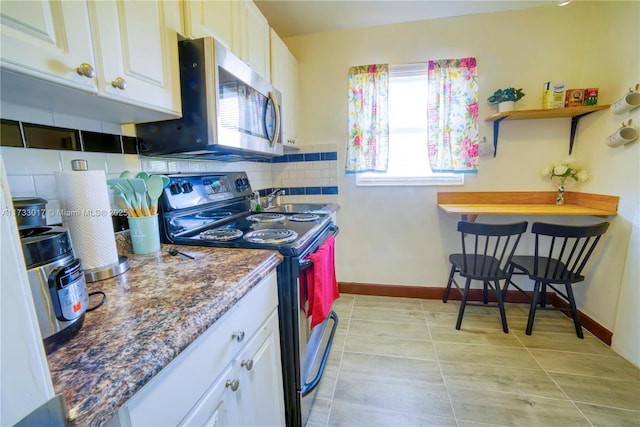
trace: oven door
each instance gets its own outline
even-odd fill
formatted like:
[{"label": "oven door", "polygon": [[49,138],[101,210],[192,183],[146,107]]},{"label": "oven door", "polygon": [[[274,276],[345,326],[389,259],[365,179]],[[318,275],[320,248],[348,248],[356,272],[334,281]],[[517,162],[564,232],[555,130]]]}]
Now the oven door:
[{"label": "oven door", "polygon": [[[298,319],[298,327],[300,359],[301,388],[300,392],[301,400],[302,425],[306,425],[318,386],[323,375],[338,323],[338,316],[332,309],[324,321],[310,330],[310,324],[311,318],[306,315],[308,308],[308,300],[306,292],[306,269],[313,265],[312,261],[306,258],[299,261],[300,271],[297,284],[300,291],[300,309]],[[337,227],[334,227],[332,235],[337,234]]]}]

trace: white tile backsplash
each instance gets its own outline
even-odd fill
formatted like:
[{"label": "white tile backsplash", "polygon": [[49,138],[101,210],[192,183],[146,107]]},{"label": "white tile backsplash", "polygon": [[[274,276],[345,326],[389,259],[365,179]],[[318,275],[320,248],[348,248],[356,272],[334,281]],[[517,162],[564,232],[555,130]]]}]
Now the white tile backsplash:
[{"label": "white tile backsplash", "polygon": [[124,171],[138,172],[143,170],[141,162],[137,155],[129,154],[122,155],[122,154],[109,153],[105,154],[106,162],[106,172],[108,175],[115,174],[120,175]]},{"label": "white tile backsplash", "polygon": [[33,178],[35,185],[35,191],[37,196],[43,198],[47,200],[59,198],[58,187],[56,181],[55,176],[51,174],[46,175],[34,175]]},{"label": "white tile backsplash", "polygon": [[87,161],[89,170],[101,170],[106,171],[107,167],[107,163],[105,153],[80,152],[72,151],[59,151],[63,171],[71,171],[72,169],[71,160],[82,159]]},{"label": "white tile backsplash", "polygon": [[[8,181],[11,192],[12,197],[32,197],[36,196],[34,181],[32,176],[24,175],[8,175]],[[4,161],[6,162],[6,158]]]}]

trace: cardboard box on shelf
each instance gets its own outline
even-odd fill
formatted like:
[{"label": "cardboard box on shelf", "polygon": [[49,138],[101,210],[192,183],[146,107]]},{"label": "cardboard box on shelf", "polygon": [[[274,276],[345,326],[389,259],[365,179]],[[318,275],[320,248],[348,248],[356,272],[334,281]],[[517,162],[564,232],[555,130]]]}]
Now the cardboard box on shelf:
[{"label": "cardboard box on shelf", "polygon": [[598,95],[598,88],[588,88],[584,90],[584,96],[583,105],[587,106],[596,105],[597,105]]},{"label": "cardboard box on shelf", "polygon": [[565,99],[565,107],[583,106],[585,89],[567,89]]},{"label": "cardboard box on shelf", "polygon": [[563,108],[565,105],[565,101],[566,83],[562,82],[554,81],[550,81],[543,84],[543,94],[542,107],[543,109],[558,108]]}]

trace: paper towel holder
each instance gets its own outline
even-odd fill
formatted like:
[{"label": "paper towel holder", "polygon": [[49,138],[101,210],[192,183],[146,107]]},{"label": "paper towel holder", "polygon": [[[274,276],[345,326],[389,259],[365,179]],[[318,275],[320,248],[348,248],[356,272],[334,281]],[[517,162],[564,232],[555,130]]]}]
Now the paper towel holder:
[{"label": "paper towel holder", "polygon": [[[84,269],[85,281],[88,282],[95,282],[111,278],[126,272],[129,268],[129,261],[127,257],[122,255],[118,255],[118,261],[112,264],[91,269]],[[72,171],[88,171],[88,161],[83,159],[73,159],[71,162]]]},{"label": "paper towel holder", "polygon": [[121,274],[125,272],[129,269],[129,261],[127,257],[123,255],[119,255],[119,259],[117,263],[97,268],[84,270],[85,278],[85,282],[95,282],[108,279],[116,276]]}]

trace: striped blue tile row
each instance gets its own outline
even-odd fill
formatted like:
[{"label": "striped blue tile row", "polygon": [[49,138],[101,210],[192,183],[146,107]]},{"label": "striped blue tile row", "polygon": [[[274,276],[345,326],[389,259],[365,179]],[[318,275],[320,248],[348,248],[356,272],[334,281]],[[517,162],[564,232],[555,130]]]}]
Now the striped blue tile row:
[{"label": "striped blue tile row", "polygon": [[[316,186],[314,187],[293,187],[277,188],[285,191],[285,195],[338,195],[338,186],[326,186],[324,187]],[[263,189],[259,191],[261,197],[265,197],[276,189],[274,188],[270,188],[268,189]]]},{"label": "striped blue tile row", "polygon": [[322,161],[326,161],[337,160],[337,152],[320,152],[318,153],[305,153],[289,154],[272,158],[270,163],[286,163],[299,162]]}]

